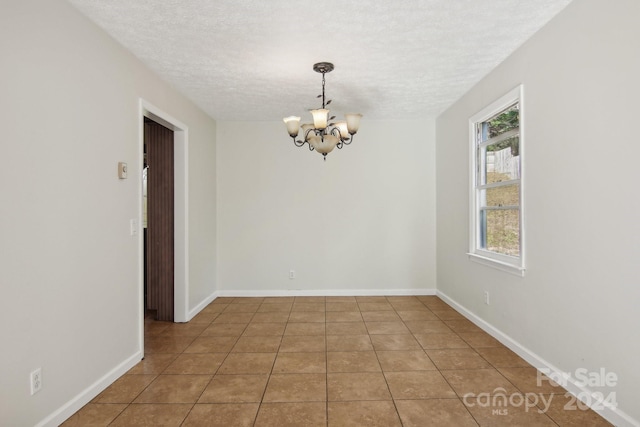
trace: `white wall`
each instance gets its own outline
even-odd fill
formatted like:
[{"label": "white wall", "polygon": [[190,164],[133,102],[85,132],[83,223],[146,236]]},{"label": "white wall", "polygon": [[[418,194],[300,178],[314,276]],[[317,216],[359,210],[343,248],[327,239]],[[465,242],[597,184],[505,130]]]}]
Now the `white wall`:
[{"label": "white wall", "polygon": [[[378,122],[367,120],[366,114],[352,144],[329,154],[325,163],[319,153],[295,147],[282,122],[218,122],[217,146],[218,162],[218,289],[222,295],[265,294],[344,294],[353,293],[418,292],[435,289],[435,205],[434,121],[416,122]],[[290,269],[297,271],[295,280],[288,279]]]},{"label": "white wall", "polygon": [[[640,254],[640,198],[638,193],[640,148],[637,127],[640,86],[640,28],[637,24],[640,3],[635,0],[583,0],[574,2],[503,63],[437,119],[437,270],[438,290],[551,365],[571,374],[581,367],[596,372],[602,367],[619,375],[618,387],[592,389],[606,394],[616,391],[622,419],[625,413],[639,421],[640,371],[637,364],[640,347],[637,330],[640,323],[638,258]],[[524,161],[527,271],[523,279],[469,261],[465,254],[468,250],[469,151],[468,120],[475,113],[520,83],[524,84],[525,157]],[[491,306],[483,304],[483,290],[491,292]]]},{"label": "white wall", "polygon": [[[129,220],[140,216],[141,157],[139,141],[139,101],[140,97],[189,126],[189,183],[190,299],[192,306],[215,291],[215,123],[134,59],[131,55],[64,1],[11,0],[3,2],[0,18],[0,95],[0,117],[3,134],[0,144],[0,292],[0,336],[3,344],[0,354],[0,425],[28,426],[44,421],[56,425],[140,357],[139,328],[141,321],[139,238],[129,236]],[[37,367],[42,367],[43,389],[32,397],[29,392],[29,373]],[[117,179],[117,162],[129,163],[129,180]]]}]

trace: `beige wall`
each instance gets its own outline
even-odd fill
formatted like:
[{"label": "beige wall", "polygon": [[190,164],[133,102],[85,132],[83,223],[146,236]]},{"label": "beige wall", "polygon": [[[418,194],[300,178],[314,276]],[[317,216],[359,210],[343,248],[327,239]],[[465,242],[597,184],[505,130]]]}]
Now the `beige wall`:
[{"label": "beige wall", "polygon": [[[3,2],[0,23],[1,76],[0,81],[0,114],[3,134],[0,144],[0,290],[0,336],[3,340],[0,355],[0,425],[26,426],[44,422],[54,426],[107,382],[140,356],[140,239],[129,235],[129,220],[139,217],[141,204],[141,157],[139,141],[139,101],[140,97],[187,125],[189,132],[189,297],[191,309],[215,291],[215,189],[215,122],[145,68],[141,63],[64,1],[11,0]],[[32,397],[29,392],[29,373],[37,367],[42,367],[43,389]],[[129,163],[129,180],[117,179],[117,162]]]},{"label": "beige wall", "polygon": [[[352,144],[329,154],[325,163],[321,155],[304,147],[296,149],[282,122],[218,122],[218,183],[219,289],[222,294],[254,293],[280,295],[285,293],[346,294],[353,293],[418,292],[435,289],[435,191],[434,122],[381,122],[367,119],[366,114]],[[288,276],[291,269],[296,271],[297,278],[291,281]]]},{"label": "beige wall", "polygon": [[[608,413],[622,424],[628,422],[623,413],[639,421],[640,372],[637,356],[640,352],[637,328],[640,323],[638,259],[640,252],[640,199],[638,195],[640,145],[636,128],[640,90],[640,28],[637,24],[640,3],[635,0],[581,0],[573,3],[437,119],[437,248],[438,290],[536,356],[540,360],[564,372],[574,373],[580,367],[596,372],[602,367],[620,377],[616,388],[595,388],[595,392],[616,393],[621,414]],[[520,83],[524,84],[524,196],[526,224],[526,276],[521,278],[471,262],[468,258],[469,145],[468,120],[474,114]],[[483,290],[490,291],[492,305],[484,305]]]}]

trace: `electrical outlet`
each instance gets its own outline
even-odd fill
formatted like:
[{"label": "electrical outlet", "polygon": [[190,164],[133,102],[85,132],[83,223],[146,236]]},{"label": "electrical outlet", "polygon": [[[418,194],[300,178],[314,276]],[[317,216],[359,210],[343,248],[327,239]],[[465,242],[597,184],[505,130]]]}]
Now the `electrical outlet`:
[{"label": "electrical outlet", "polygon": [[42,373],[41,368],[37,368],[37,369],[32,372],[31,371],[30,379],[31,391],[31,395],[33,395],[41,390],[42,386]]},{"label": "electrical outlet", "polygon": [[490,304],[489,293],[488,291],[484,291],[484,301],[486,305],[488,305]]},{"label": "electrical outlet", "polygon": [[289,275],[289,279],[294,279],[296,278],[296,274],[295,270],[290,270]]}]

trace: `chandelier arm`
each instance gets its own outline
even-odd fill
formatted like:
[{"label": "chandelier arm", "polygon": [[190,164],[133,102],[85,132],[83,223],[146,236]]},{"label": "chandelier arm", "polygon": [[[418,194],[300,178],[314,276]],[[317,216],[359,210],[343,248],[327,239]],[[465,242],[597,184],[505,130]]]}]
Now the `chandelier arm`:
[{"label": "chandelier arm", "polygon": [[341,149],[344,145],[348,145],[349,143],[349,138],[344,139],[340,131],[337,127],[332,127],[330,132],[333,136],[337,138],[339,142],[337,143],[336,148]]},{"label": "chandelier arm", "polygon": [[342,137],[340,131],[336,126],[335,128],[335,124],[330,124],[331,128],[329,133],[334,136],[340,140],[342,140]]},{"label": "chandelier arm", "polygon": [[304,137],[304,141],[308,141],[308,138],[309,134],[313,132],[314,134],[318,134],[317,133],[315,128],[310,128],[306,130]]},{"label": "chandelier arm", "polygon": [[295,137],[293,139],[294,145],[298,147],[302,147],[305,143],[305,141],[296,140]]}]

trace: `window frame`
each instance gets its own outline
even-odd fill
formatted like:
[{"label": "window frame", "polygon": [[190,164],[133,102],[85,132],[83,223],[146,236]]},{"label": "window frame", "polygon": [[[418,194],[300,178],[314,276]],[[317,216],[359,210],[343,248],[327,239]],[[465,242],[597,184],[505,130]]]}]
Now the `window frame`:
[{"label": "window frame", "polygon": [[[524,184],[525,180],[524,153],[525,128],[524,121],[524,90],[523,85],[519,85],[469,118],[469,173],[470,177],[469,194],[469,250],[467,254],[470,260],[491,267],[520,276],[525,276],[525,245]],[[480,223],[481,219],[481,212],[483,207],[480,202],[480,191],[487,188],[486,184],[480,186],[478,182],[480,160],[476,128],[478,124],[486,121],[516,103],[518,104],[519,116],[519,147],[520,179],[515,181],[509,181],[519,183],[519,256],[512,256],[483,249],[480,245],[483,228]]]}]

